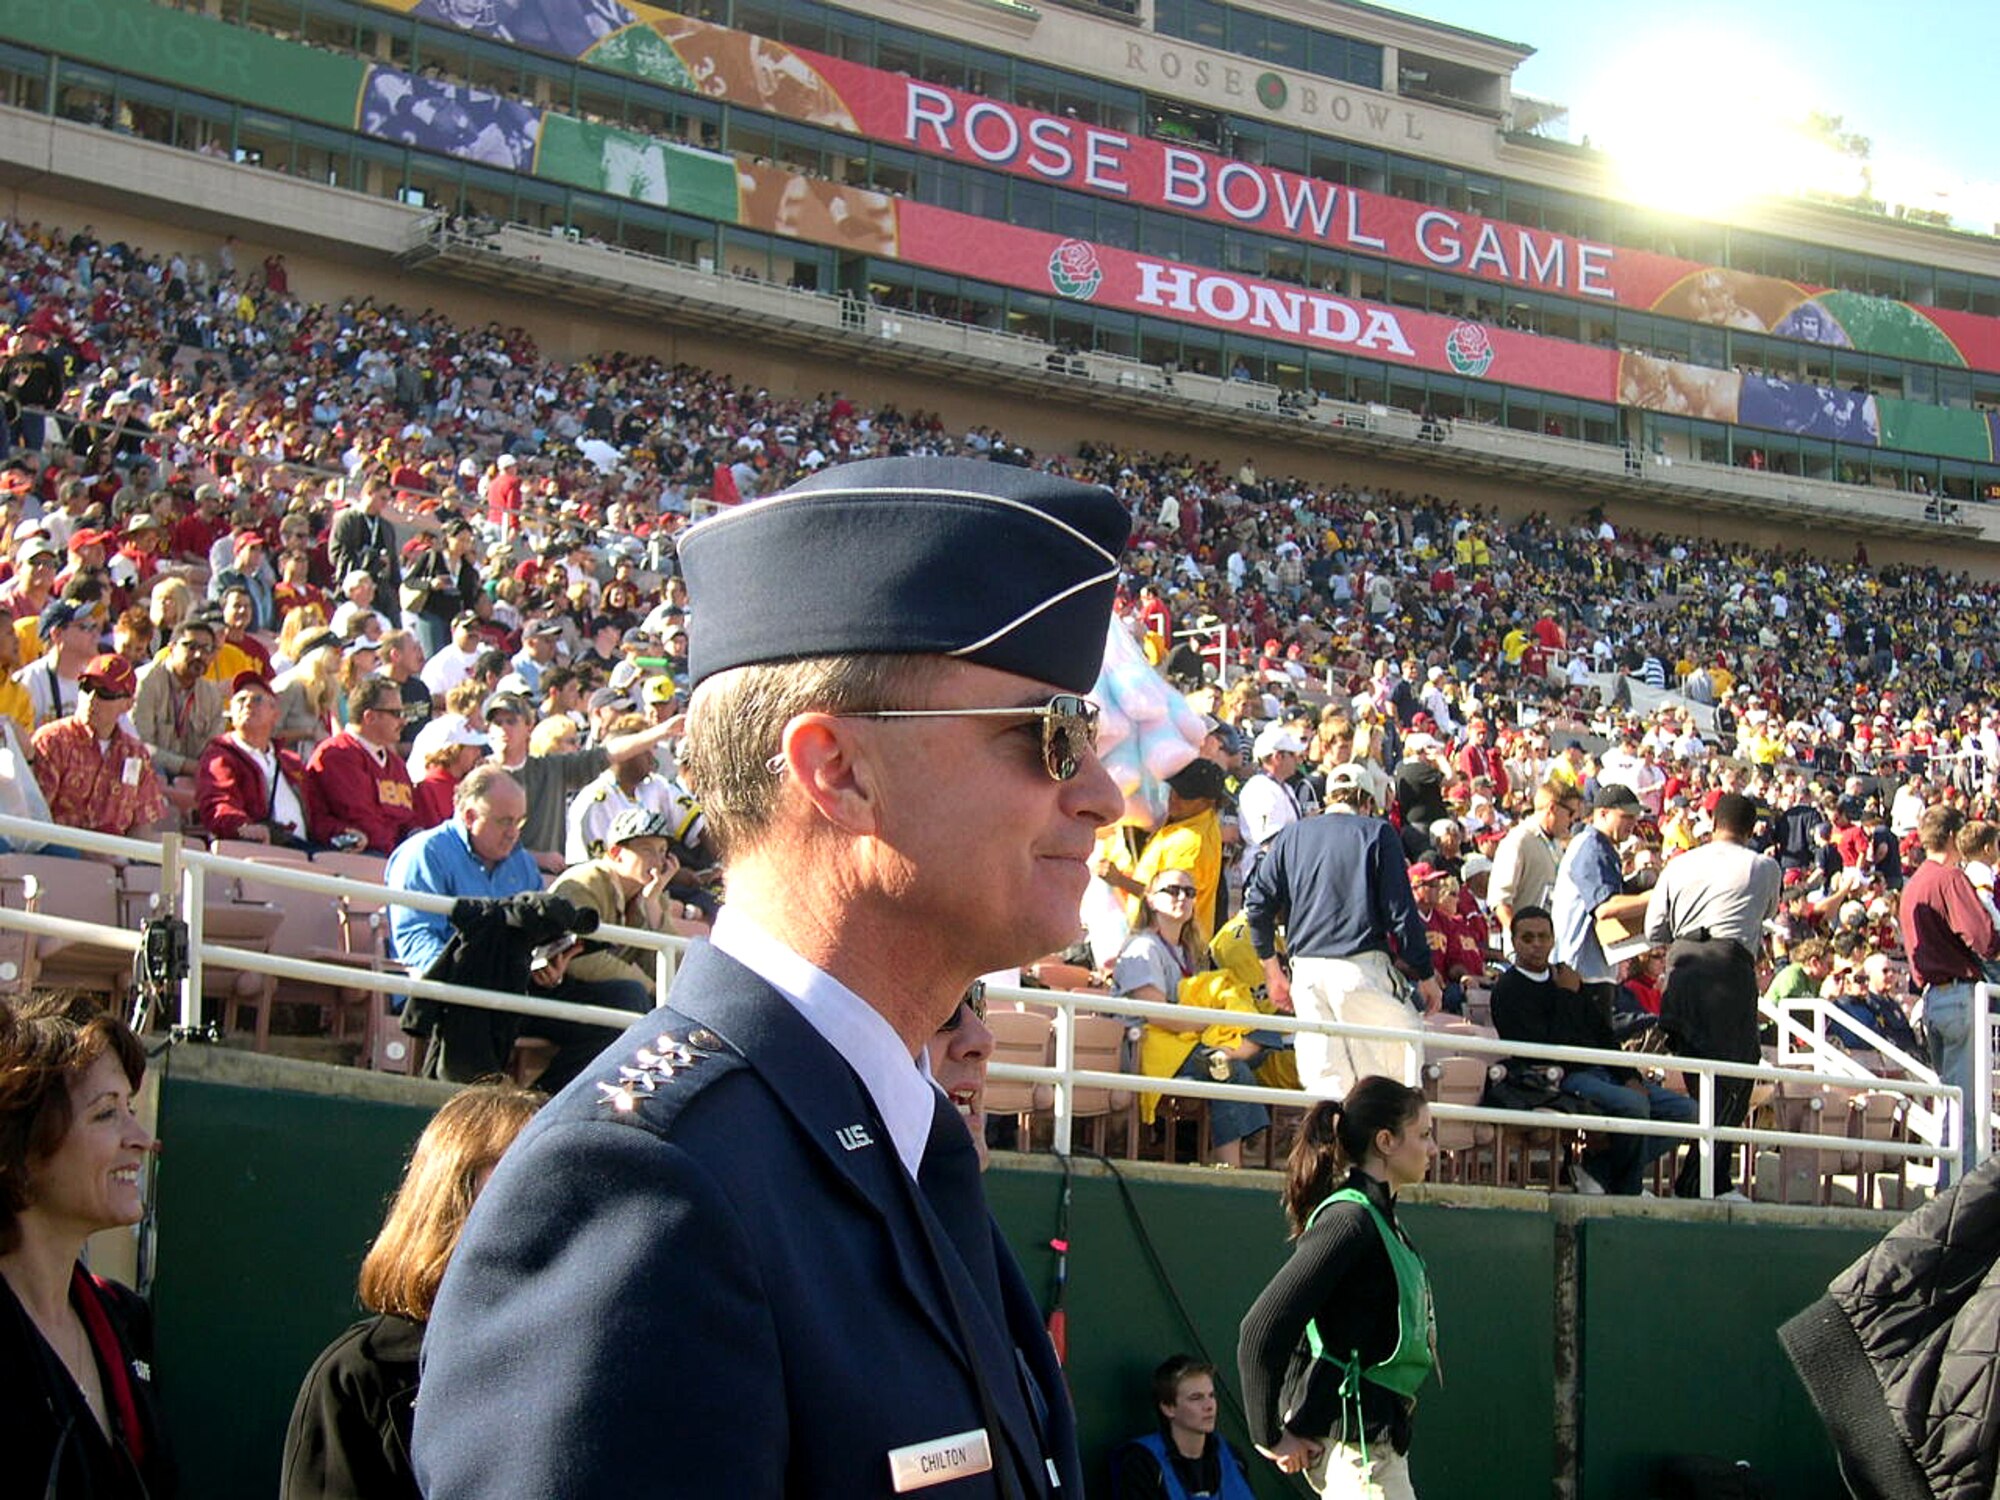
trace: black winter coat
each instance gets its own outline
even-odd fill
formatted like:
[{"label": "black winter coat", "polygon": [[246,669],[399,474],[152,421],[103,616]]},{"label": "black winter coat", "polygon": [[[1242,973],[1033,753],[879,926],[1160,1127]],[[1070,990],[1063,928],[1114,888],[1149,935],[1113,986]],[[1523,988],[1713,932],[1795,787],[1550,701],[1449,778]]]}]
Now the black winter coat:
[{"label": "black winter coat", "polygon": [[423,1325],[398,1316],[382,1315],[356,1323],[320,1354],[302,1385],[289,1423],[284,1450],[280,1500],[420,1500],[410,1455]]},{"label": "black winter coat", "polygon": [[2000,1159],[1996,1157],[1905,1220],[1832,1282],[1827,1295],[1780,1328],[1779,1335],[1836,1445],[1844,1477],[1857,1500],[1990,1500],[2000,1464],[2000,1292]]},{"label": "black winter coat", "polygon": [[169,1500],[177,1491],[176,1473],[164,1434],[152,1374],[153,1342],[150,1312],[145,1301],[124,1286],[79,1274],[71,1302],[93,1296],[114,1338],[131,1405],[119,1401],[115,1376],[94,1334],[92,1343],[115,1437],[108,1440],[65,1366],[45,1342],[6,1281],[0,1278],[0,1495],[43,1496],[51,1473],[58,1475],[52,1494],[59,1500]]}]

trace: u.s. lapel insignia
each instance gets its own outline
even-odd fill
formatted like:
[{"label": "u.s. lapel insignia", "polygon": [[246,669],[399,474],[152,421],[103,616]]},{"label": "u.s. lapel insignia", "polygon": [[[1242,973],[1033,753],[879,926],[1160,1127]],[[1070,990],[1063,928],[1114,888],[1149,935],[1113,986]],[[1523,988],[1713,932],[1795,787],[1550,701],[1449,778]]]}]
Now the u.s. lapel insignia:
[{"label": "u.s. lapel insignia", "polygon": [[621,1113],[631,1113],[642,1098],[651,1097],[662,1084],[672,1080],[677,1073],[703,1061],[714,1039],[713,1033],[697,1029],[684,1041],[667,1032],[659,1035],[652,1047],[642,1047],[635,1053],[633,1063],[619,1067],[618,1083],[600,1082],[596,1085],[602,1097],[600,1102]]}]

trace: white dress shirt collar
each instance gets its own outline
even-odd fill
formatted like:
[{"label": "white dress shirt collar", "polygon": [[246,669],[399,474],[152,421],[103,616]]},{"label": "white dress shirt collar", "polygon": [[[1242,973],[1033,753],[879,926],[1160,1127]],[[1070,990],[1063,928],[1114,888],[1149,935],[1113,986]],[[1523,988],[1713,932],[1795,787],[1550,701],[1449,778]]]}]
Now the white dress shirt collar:
[{"label": "white dress shirt collar", "polygon": [[939,1093],[930,1079],[927,1052],[920,1051],[914,1061],[904,1041],[883,1016],[864,999],[785,945],[736,907],[725,905],[718,915],[709,941],[720,951],[752,971],[776,989],[854,1070],[879,1111],[902,1163],[913,1178],[919,1173]]}]

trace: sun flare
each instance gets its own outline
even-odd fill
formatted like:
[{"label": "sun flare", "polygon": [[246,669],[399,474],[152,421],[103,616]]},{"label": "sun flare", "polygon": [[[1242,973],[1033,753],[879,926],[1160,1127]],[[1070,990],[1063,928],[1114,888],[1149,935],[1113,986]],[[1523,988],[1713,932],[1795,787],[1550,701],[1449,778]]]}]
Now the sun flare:
[{"label": "sun flare", "polygon": [[1847,195],[1861,192],[1860,163],[1813,135],[1806,122],[1814,103],[1796,78],[1749,39],[1676,31],[1658,33],[1604,68],[1573,116],[1612,161],[1615,192],[1636,204],[1708,218],[1759,198],[1813,192]]}]

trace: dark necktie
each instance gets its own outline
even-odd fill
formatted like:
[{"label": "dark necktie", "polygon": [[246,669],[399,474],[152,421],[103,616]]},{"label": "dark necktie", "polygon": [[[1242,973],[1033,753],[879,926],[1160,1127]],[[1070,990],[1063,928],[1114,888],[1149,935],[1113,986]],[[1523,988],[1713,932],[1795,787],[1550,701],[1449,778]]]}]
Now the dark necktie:
[{"label": "dark necktie", "polygon": [[[994,1247],[992,1228],[981,1185],[977,1152],[964,1119],[940,1092],[917,1181],[919,1191],[944,1230],[978,1296],[979,1306],[965,1306],[956,1294],[950,1296],[964,1336],[972,1346],[965,1351],[974,1366],[974,1380],[980,1384],[981,1413],[988,1428],[997,1469],[995,1479],[1003,1500],[1044,1493],[1038,1479],[1026,1484],[1014,1466],[1016,1459],[1034,1469],[1039,1465],[1033,1455],[1020,1455],[999,1423],[991,1387],[996,1356],[1011,1381],[1019,1382],[1025,1377],[1007,1327]],[[939,1272],[950,1280],[951,1268],[940,1264]],[[986,1327],[965,1327],[983,1317]],[[947,1253],[933,1240],[934,1254]]]},{"label": "dark necktie", "polygon": [[949,1236],[996,1329],[1006,1327],[989,1217],[980,1180],[978,1158],[966,1122],[941,1092],[936,1099],[932,1124],[918,1176],[919,1189]]}]

